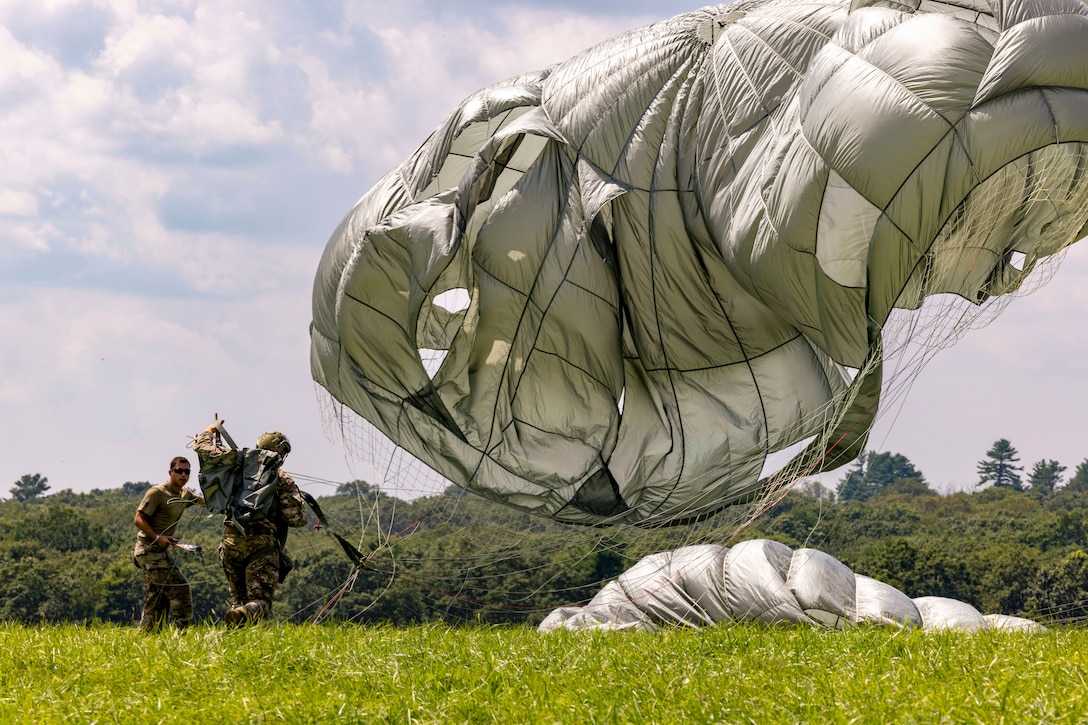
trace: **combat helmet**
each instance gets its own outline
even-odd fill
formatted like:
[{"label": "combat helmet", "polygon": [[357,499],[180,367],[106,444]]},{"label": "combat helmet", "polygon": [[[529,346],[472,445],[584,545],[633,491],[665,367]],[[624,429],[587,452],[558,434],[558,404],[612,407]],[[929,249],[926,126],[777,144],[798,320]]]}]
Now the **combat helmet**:
[{"label": "combat helmet", "polygon": [[286,435],[279,431],[271,430],[260,435],[256,442],[256,447],[259,449],[274,451],[285,457],[291,450],[291,445],[289,440]]}]

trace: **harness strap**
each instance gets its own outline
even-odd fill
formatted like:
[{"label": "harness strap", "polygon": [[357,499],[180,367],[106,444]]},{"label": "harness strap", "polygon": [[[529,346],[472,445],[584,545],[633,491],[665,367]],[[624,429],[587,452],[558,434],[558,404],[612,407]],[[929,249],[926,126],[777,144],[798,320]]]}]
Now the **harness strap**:
[{"label": "harness strap", "polygon": [[263,548],[251,553],[244,558],[241,563],[241,566],[246,567],[251,563],[267,556],[271,554],[279,552],[281,547],[277,544]]},{"label": "harness strap", "polygon": [[332,530],[320,507],[314,498],[307,492],[300,490],[300,494],[313,511],[319,521],[334,537],[340,545],[345,554],[357,569],[364,566],[367,558],[356,548],[349,542]]}]

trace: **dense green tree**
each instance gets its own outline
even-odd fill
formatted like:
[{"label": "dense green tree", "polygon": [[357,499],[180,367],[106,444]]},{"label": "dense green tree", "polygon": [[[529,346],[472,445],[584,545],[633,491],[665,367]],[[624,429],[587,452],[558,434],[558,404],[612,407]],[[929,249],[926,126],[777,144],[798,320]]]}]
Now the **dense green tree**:
[{"label": "dense green tree", "polygon": [[1088,492],[1088,459],[1086,459],[1076,466],[1073,476],[1072,475],[1064,488],[1071,491],[1079,491]]},{"label": "dense green tree", "polygon": [[925,483],[924,477],[904,455],[887,452],[870,454],[866,477],[871,486],[878,489],[890,486],[901,480],[913,480]]},{"label": "dense green tree", "polygon": [[997,488],[1007,488],[1017,491],[1023,490],[1020,473],[1023,467],[1015,465],[1020,461],[1018,452],[1007,439],[998,439],[986,454],[986,458],[978,463],[977,470],[979,477],[978,488],[989,484]]},{"label": "dense green tree", "polygon": [[1072,546],[1088,547],[1088,511],[1082,506],[1078,505],[1071,509],[1042,510],[1034,512],[1022,522],[1017,523],[1018,534],[1016,542],[1041,552],[1066,551]]},{"label": "dense green tree", "polygon": [[982,612],[1025,613],[1030,606],[1032,586],[1038,577],[1038,565],[1041,555],[1037,550],[1010,542],[1004,542],[975,552],[964,561],[975,593],[976,605]]},{"label": "dense green tree", "polygon": [[[275,618],[304,622],[322,611],[335,620],[366,623],[539,621],[552,607],[584,601],[646,554],[700,542],[723,543],[763,537],[827,552],[862,574],[873,575],[913,596],[933,594],[964,600],[987,612],[1021,614],[1026,610],[1066,620],[1088,614],[1088,564],[1082,573],[1077,550],[1088,551],[1088,487],[1079,493],[1074,482],[1045,497],[1000,486],[942,496],[931,490],[903,457],[869,452],[853,469],[868,498],[832,503],[816,486],[798,486],[738,533],[738,513],[732,509],[684,527],[638,530],[621,527],[592,533],[514,511],[461,491],[402,500],[361,481],[320,500],[333,530],[373,556],[359,572],[327,531],[293,530],[289,545],[297,566],[277,593]],[[134,504],[148,484],[130,483],[120,487],[83,493],[51,492],[29,502],[0,500],[0,620],[34,622],[102,620],[130,624],[138,616],[143,597],[141,580],[132,562]],[[204,554],[180,552],[175,557],[193,588],[196,621],[220,621],[228,597],[214,548],[222,533],[221,518],[195,514],[185,517],[185,537],[204,546]],[[373,503],[360,514],[359,495]],[[1078,468],[1088,474],[1088,460]]]},{"label": "dense green tree", "polygon": [[625,568],[623,559],[619,553],[610,549],[603,549],[596,552],[593,557],[593,572],[592,577],[594,581],[599,582],[609,580],[619,576],[623,572]]},{"label": "dense green tree", "polygon": [[0,578],[3,582],[2,596],[0,596],[0,620],[11,620],[37,624],[43,617],[46,605],[52,598],[56,566],[38,558],[20,557],[19,559],[6,562],[0,566]]},{"label": "dense green tree", "polygon": [[103,621],[122,622],[132,621],[140,617],[144,595],[144,586],[141,578],[133,575],[135,568],[129,560],[114,558],[103,570],[97,583],[94,616]]},{"label": "dense green tree", "polygon": [[954,598],[973,603],[974,598],[966,562],[945,542],[938,539],[913,538],[893,538],[870,544],[857,559],[848,562],[856,572],[870,576],[896,587],[911,597],[926,596],[938,596]]},{"label": "dense green tree", "polygon": [[141,481],[139,482],[125,482],[120,488],[121,495],[126,497],[141,498],[146,492],[151,485],[149,481]]},{"label": "dense green tree", "polygon": [[878,492],[882,496],[902,495],[909,496],[934,496],[938,493],[930,488],[923,479],[917,478],[901,478],[890,484]]},{"label": "dense green tree", "polygon": [[109,539],[102,526],[91,523],[87,516],[68,504],[50,504],[41,511],[22,519],[13,526],[13,534],[15,538],[36,541],[41,547],[63,552],[72,552],[90,549],[106,549],[109,544]]},{"label": "dense green tree", "polygon": [[817,501],[833,501],[835,498],[835,492],[825,486],[818,479],[804,479],[795,486],[795,490]]},{"label": "dense green tree", "polygon": [[1082,622],[1088,619],[1088,553],[1080,549],[1076,549],[1057,562],[1043,568],[1040,572],[1031,593],[1032,601],[1032,613],[1045,620],[1057,622]]},{"label": "dense green tree", "polygon": [[924,477],[906,457],[897,453],[868,451],[861,454],[853,466],[840,482],[837,492],[840,501],[866,501],[879,491],[903,480],[912,480],[924,485],[925,481]]},{"label": "dense green tree", "polygon": [[1029,489],[1033,495],[1041,496],[1053,493],[1060,484],[1062,475],[1067,469],[1056,460],[1045,460],[1036,461],[1028,478]]},{"label": "dense green tree", "polygon": [[30,502],[39,500],[46,491],[50,488],[48,484],[48,479],[39,474],[25,474],[10,489],[14,500],[22,502]]},{"label": "dense green tree", "polygon": [[379,498],[384,497],[389,498],[382,492],[379,487],[360,479],[355,480],[338,485],[336,492],[336,496],[348,496],[357,497],[365,501],[373,501]]}]

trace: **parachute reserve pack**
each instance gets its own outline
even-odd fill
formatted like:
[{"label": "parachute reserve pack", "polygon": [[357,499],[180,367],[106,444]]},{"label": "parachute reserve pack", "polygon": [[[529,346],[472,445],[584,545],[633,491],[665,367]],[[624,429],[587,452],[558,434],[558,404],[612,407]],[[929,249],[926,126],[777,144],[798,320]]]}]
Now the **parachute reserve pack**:
[{"label": "parachute reserve pack", "polygon": [[202,463],[198,478],[207,507],[211,513],[224,513],[228,522],[245,534],[251,522],[267,518],[275,501],[278,472],[283,460],[277,452],[262,449],[236,448],[232,446],[231,450]]}]

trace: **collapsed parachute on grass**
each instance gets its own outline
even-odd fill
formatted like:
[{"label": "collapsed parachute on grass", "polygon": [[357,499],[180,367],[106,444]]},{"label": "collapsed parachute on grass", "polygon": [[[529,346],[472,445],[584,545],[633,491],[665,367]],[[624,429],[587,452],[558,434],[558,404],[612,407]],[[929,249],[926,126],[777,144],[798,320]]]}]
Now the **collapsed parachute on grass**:
[{"label": "collapsed parachute on grass", "polygon": [[[885,325],[894,309],[917,309],[932,295],[956,295],[975,304],[1014,291],[1039,262],[1088,234],[1088,9],[1080,0],[897,2],[759,0],[709,7],[620,35],[556,66],[494,84],[467,98],[407,161],[372,188],[343,220],[328,243],[315,279],[311,355],[312,377],[334,398],[446,478],[476,493],[523,510],[571,523],[674,523],[768,496],[797,477],[840,466],[861,452],[881,399]],[[763,476],[768,455],[808,443],[778,475]]]},{"label": "collapsed parachute on grass", "polygon": [[557,608],[538,626],[541,631],[638,629],[652,631],[664,625],[706,626],[739,620],[767,624],[805,624],[837,628],[865,624],[944,630],[975,631],[989,629],[1036,631],[1044,628],[1029,619],[1004,615],[983,615],[968,603],[943,597],[921,597],[912,599],[896,588],[872,578],[855,574],[848,566],[824,552],[807,548],[794,550],[784,544],[766,540],[749,540],[732,547],[709,545],[692,546],[648,555],[607,585],[585,606]]}]

